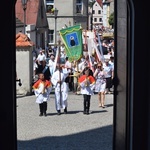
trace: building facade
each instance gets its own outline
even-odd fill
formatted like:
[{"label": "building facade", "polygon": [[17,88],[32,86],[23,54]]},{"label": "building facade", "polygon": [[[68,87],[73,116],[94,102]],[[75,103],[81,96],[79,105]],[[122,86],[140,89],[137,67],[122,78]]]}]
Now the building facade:
[{"label": "building facade", "polygon": [[[48,44],[53,45],[57,44],[57,42],[59,38],[59,30],[68,26],[72,26],[80,23],[83,29],[88,29],[88,0],[50,0],[45,0],[45,4],[47,17],[48,20],[49,28],[47,39]],[[55,11],[57,8],[57,12]]]},{"label": "building facade", "polygon": [[27,34],[30,39],[34,42],[36,46],[39,45],[44,49],[45,46],[47,42],[46,36],[49,28],[47,18],[45,11],[45,5],[44,0],[28,0],[25,6],[23,8],[22,1],[20,0],[16,0],[15,9],[15,14],[18,19],[25,24],[24,34]]},{"label": "building facade", "polygon": [[89,28],[91,29],[96,28],[96,29],[100,28],[103,24],[103,9],[102,0],[98,0],[94,2],[92,7],[90,8],[89,9]]},{"label": "building facade", "polygon": [[111,26],[109,24],[109,18],[112,12],[113,14],[114,10],[114,0],[103,0],[103,26],[106,28],[110,28]]}]

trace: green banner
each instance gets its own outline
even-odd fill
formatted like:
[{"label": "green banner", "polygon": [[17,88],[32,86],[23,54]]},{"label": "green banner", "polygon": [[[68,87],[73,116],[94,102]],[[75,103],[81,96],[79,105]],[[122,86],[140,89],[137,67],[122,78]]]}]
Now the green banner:
[{"label": "green banner", "polygon": [[66,54],[69,59],[70,62],[79,60],[82,56],[83,52],[83,46],[82,33],[82,29],[81,25],[76,25],[74,26],[68,27],[59,31],[60,33],[61,38],[65,46],[65,50]]}]

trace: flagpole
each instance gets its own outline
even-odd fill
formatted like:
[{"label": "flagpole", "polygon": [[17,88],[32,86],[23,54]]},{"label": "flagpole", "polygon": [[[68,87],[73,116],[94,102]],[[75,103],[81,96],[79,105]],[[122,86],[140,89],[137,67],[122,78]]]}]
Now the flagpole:
[{"label": "flagpole", "polygon": [[60,106],[61,104],[61,95],[62,97],[61,92],[61,73],[60,69],[61,65],[60,67],[60,61],[61,63],[60,59],[61,55],[60,57],[61,53],[60,52],[61,40],[59,38],[58,44],[59,48],[58,49],[58,57],[59,61],[58,59],[59,63],[59,73],[60,87]]}]

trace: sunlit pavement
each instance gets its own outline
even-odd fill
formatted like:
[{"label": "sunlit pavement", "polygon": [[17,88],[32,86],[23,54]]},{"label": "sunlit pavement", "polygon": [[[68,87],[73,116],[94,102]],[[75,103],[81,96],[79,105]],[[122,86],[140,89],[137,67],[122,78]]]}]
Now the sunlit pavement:
[{"label": "sunlit pavement", "polygon": [[112,140],[113,134],[112,130],[113,126],[113,94],[107,94],[105,102],[105,108],[98,107],[98,95],[96,94],[91,97],[90,115],[83,114],[83,96],[74,94],[73,92],[69,92],[68,103],[68,113],[64,115],[62,109],[62,114],[58,116],[55,109],[54,95],[52,92],[50,96],[51,100],[48,103],[47,117],[43,116],[39,118],[39,106],[35,102],[35,95],[29,96],[17,96],[17,132],[18,146],[18,150],[112,150]]}]

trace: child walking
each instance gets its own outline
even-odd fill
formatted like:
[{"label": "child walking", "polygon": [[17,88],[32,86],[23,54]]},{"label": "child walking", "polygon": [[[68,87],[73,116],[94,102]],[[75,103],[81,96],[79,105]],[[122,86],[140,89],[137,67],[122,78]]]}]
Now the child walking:
[{"label": "child walking", "polygon": [[80,76],[78,80],[79,84],[81,88],[81,93],[83,96],[83,106],[84,106],[83,110],[83,114],[87,114],[87,115],[89,114],[90,106],[91,95],[95,94],[94,93],[93,90],[95,85],[95,81],[94,77],[90,74],[90,70],[89,67],[86,67],[83,71],[83,75]]},{"label": "child walking", "polygon": [[32,87],[34,91],[34,93],[36,97],[36,103],[40,104],[39,105],[40,112],[39,116],[47,116],[47,112],[46,114],[47,108],[47,102],[50,98],[49,96],[52,89],[52,85],[50,81],[45,79],[44,76],[44,74],[42,73],[39,74],[39,79],[34,83]]}]

